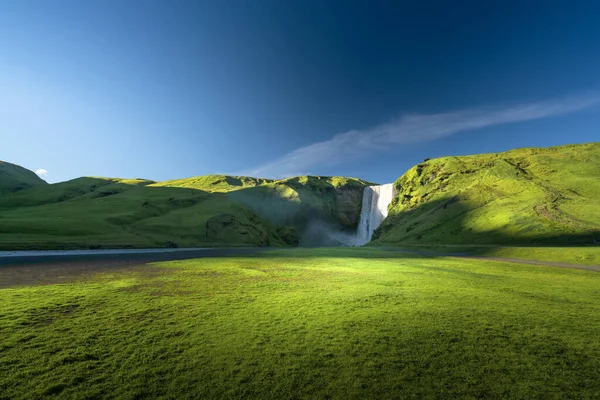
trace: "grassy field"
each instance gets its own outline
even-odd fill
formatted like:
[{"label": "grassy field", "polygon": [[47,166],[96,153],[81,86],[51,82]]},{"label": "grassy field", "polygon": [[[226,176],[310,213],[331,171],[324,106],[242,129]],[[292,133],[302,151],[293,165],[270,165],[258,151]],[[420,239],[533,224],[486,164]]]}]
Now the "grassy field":
[{"label": "grassy field", "polygon": [[104,272],[56,284],[11,287],[0,267],[0,399],[25,399],[57,395],[63,398],[351,398],[460,397],[483,398],[600,398],[600,274],[596,272],[486,261],[420,257],[375,249],[355,249],[282,249],[250,257],[202,259],[170,262]]},{"label": "grassy field", "polygon": [[600,246],[572,247],[513,247],[491,246],[439,245],[437,246],[406,246],[402,249],[409,251],[413,251],[417,253],[430,253],[444,255],[450,255],[455,254],[514,259],[528,260],[558,263],[589,265],[600,265]]},{"label": "grassy field", "polygon": [[473,254],[489,257],[513,258],[518,259],[566,263],[588,265],[600,265],[600,247],[537,247],[532,248],[506,247],[497,247],[493,248],[479,248]]}]

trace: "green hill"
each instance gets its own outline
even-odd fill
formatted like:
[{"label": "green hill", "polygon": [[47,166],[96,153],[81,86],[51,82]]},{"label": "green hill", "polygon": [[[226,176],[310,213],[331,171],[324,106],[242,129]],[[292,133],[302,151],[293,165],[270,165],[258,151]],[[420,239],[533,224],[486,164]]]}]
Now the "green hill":
[{"label": "green hill", "polygon": [[228,193],[227,199],[248,206],[261,216],[276,225],[287,225],[299,230],[303,231],[311,221],[316,220],[323,221],[331,225],[331,228],[349,232],[354,230],[358,222],[362,198],[362,192],[365,186],[373,184],[355,178],[308,176],[293,177],[279,180],[275,180],[237,176],[215,175],[209,175],[183,179],[154,183],[148,187],[172,187],[198,189],[213,193]]},{"label": "green hill", "polygon": [[307,245],[340,244],[328,235],[333,232],[342,232],[348,234],[355,234],[360,215],[363,191],[365,187],[373,184],[354,178],[306,176],[302,176],[268,182],[259,186],[243,190],[233,191],[228,194],[229,199],[246,205],[274,224],[289,226],[303,233],[302,242]]},{"label": "green hill", "polygon": [[362,191],[367,183],[353,178],[321,177],[300,177],[277,181],[244,177],[212,175],[158,183],[150,180],[85,177],[55,184],[36,187],[0,196],[0,248],[7,249],[147,247],[242,246],[285,246],[296,245],[305,238],[304,233],[312,220],[325,221],[332,229],[353,231],[358,221]]},{"label": "green hill", "polygon": [[47,185],[47,183],[32,171],[29,170],[17,165],[2,161],[0,161],[0,194],[9,193],[37,186]]},{"label": "green hill", "polygon": [[208,175],[154,183],[150,186],[157,187],[173,187],[199,189],[211,192],[226,192],[251,187],[255,187],[267,183],[272,182],[272,180],[240,176],[216,175]]},{"label": "green hill", "polygon": [[389,215],[374,235],[372,244],[383,245],[484,244],[600,244],[600,142],[538,149],[519,149],[502,153],[432,159],[413,167],[394,183],[399,193],[390,206]]},{"label": "green hill", "polygon": [[[211,175],[161,182],[139,179],[86,177],[49,185],[32,172],[11,164],[1,163],[2,191],[0,195],[0,249],[133,247],[254,246],[335,245],[355,234],[360,214],[363,189],[372,184],[355,178],[304,176],[276,180],[224,175]],[[426,161],[412,168],[395,182],[398,194],[390,206],[388,217],[374,235],[371,245],[555,245],[600,243],[600,142],[540,149],[519,149],[503,153],[441,158]]]}]

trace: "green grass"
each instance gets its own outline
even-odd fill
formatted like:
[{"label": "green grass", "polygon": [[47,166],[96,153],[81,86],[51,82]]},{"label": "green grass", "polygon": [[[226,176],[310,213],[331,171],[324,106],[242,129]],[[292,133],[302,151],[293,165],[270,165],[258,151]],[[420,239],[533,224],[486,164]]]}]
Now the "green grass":
[{"label": "green grass", "polygon": [[362,202],[363,189],[373,183],[354,178],[307,176],[300,176],[269,182],[257,187],[230,192],[227,198],[246,205],[274,224],[292,226],[302,233],[310,222],[317,220],[329,223],[332,228],[354,233],[358,224]]},{"label": "green grass", "polygon": [[257,178],[238,176],[216,175],[207,175],[190,178],[187,178],[156,183],[155,182],[152,186],[158,187],[174,187],[198,189],[213,192],[227,192],[241,189],[247,187],[253,187],[262,185],[266,183],[272,182],[272,180]]},{"label": "green grass", "polygon": [[[210,175],[163,182],[157,182],[141,179],[83,178],[51,185],[40,184],[32,188],[0,195],[0,249],[198,246],[231,246],[332,245],[337,243],[327,232],[332,231],[354,234],[358,224],[364,187],[373,184],[356,178],[317,176],[301,176],[278,180],[224,175]],[[374,234],[373,246],[443,245],[560,246],[600,245],[600,142],[538,149],[518,149],[502,153],[440,158],[426,161],[410,169],[394,183],[399,193],[390,206],[388,217]],[[13,166],[30,177],[35,173]],[[8,164],[0,164],[0,193],[3,168]]]},{"label": "green grass", "polygon": [[34,172],[17,165],[2,161],[0,161],[0,194],[9,193],[33,187],[47,185],[47,183],[34,173]]},{"label": "green grass", "polygon": [[480,248],[475,250],[474,254],[491,257],[512,258],[517,259],[532,260],[552,262],[577,264],[588,265],[600,265],[600,247],[535,247],[531,248],[527,247],[495,247],[491,248]]},{"label": "green grass", "polygon": [[558,246],[573,244],[600,244],[600,142],[538,149],[518,149],[502,153],[440,158],[427,161],[412,168],[394,183],[400,192],[390,207],[389,216],[376,233],[376,245],[451,244],[551,245]]},{"label": "green grass", "polygon": [[254,246],[280,246],[297,244],[308,221],[319,218],[329,222],[336,228],[353,230],[357,226],[363,187],[368,183],[352,178],[326,177],[300,177],[277,181],[244,177],[212,175],[181,180],[157,183],[149,180],[87,177],[50,185],[45,185],[0,196],[0,249],[25,249],[153,247]]},{"label": "green grass", "polygon": [[597,272],[473,260],[426,258],[368,248],[354,249],[279,250],[252,257],[187,260],[98,274],[69,283],[0,288],[0,399],[28,399],[55,395],[64,398],[343,398],[548,398],[591,398],[600,396],[600,276]]},{"label": "green grass", "polygon": [[560,263],[588,265],[600,265],[600,247],[535,247],[528,247],[492,246],[483,245],[479,246],[455,245],[421,246],[404,246],[403,249],[417,253],[430,253],[444,255],[467,255],[538,261]]},{"label": "green grass", "polygon": [[[277,246],[283,244],[274,227],[245,206],[227,200],[226,194],[214,193],[193,189],[148,186],[148,181],[124,180],[100,178],[80,178],[73,181],[48,186],[44,189],[31,189],[0,197],[0,248],[14,249],[45,248],[154,247],[166,247],[174,245],[181,247],[208,246]],[[227,226],[209,221],[219,221],[222,215],[231,216],[233,222]]]}]

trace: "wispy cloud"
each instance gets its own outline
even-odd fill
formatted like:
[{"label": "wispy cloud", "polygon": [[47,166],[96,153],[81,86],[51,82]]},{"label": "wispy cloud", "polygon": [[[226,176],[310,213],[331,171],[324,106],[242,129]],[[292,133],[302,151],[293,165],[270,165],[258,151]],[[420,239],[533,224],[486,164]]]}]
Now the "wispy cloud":
[{"label": "wispy cloud", "polygon": [[405,115],[391,122],[363,130],[353,130],[333,136],[331,139],[299,148],[267,164],[243,172],[244,175],[278,178],[279,177],[308,174],[316,167],[330,166],[350,162],[408,144],[431,141],[460,132],[498,125],[539,119],[563,115],[590,107],[599,103],[600,96],[584,96],[517,105],[508,107],[484,108],[471,109],[437,114],[417,114]]},{"label": "wispy cloud", "polygon": [[45,169],[38,169],[34,172],[39,176],[44,176],[48,174],[48,171]]}]

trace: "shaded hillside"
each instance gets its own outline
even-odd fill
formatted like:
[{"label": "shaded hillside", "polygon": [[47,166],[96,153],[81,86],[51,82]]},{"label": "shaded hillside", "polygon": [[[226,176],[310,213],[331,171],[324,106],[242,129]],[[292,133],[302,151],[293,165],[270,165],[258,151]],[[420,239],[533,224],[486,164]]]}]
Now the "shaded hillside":
[{"label": "shaded hillside", "polygon": [[18,193],[14,193],[0,197],[0,207],[24,207],[37,206],[54,203],[61,203],[70,200],[79,198],[79,200],[103,197],[120,193],[138,186],[144,186],[155,182],[152,181],[139,179],[125,179],[93,177],[83,177],[67,181],[49,185],[39,186]]},{"label": "shaded hillside", "polygon": [[9,193],[38,186],[47,185],[47,183],[32,171],[17,165],[2,161],[0,161],[0,194]]},{"label": "shaded hillside", "polygon": [[375,233],[372,243],[389,245],[410,244],[600,244],[600,142],[590,144],[562,146],[543,149],[519,149],[502,153],[433,159],[413,167],[395,182],[398,194],[390,206],[389,216]]},{"label": "shaded hillside", "polygon": [[[213,175],[159,183],[147,180],[85,177],[65,182],[37,187],[0,196],[0,249],[49,248],[154,247],[235,246],[296,246],[310,221],[323,219],[335,227],[356,226],[364,183],[355,179],[337,178],[303,177],[280,181],[250,178]],[[272,218],[275,213],[274,203],[280,207],[279,216],[286,212],[294,217]],[[231,196],[242,192],[249,192],[242,196]]]},{"label": "shaded hillside", "polygon": [[39,188],[30,189],[0,197],[0,248],[59,248],[209,246],[280,246],[289,244],[278,235],[278,229],[256,215],[251,209],[229,201],[224,193],[211,193],[196,189],[149,186],[153,181],[100,178],[87,177]]},{"label": "shaded hillside", "polygon": [[[327,238],[323,237],[328,231],[337,230],[354,233],[357,226],[361,207],[363,188],[371,183],[354,178],[310,176],[304,176],[275,180],[238,176],[214,175],[196,177],[150,184],[151,187],[173,187],[198,189],[213,193],[229,193],[227,199],[246,205],[273,224],[288,226],[301,234],[306,231],[304,241],[310,244],[323,243]],[[321,229],[307,229],[317,223]]]},{"label": "shaded hillside", "polygon": [[365,187],[373,184],[354,178],[307,176],[301,176],[272,181],[256,187],[230,192],[228,198],[234,201],[242,203],[250,207],[273,224],[289,226],[297,230],[301,235],[301,243],[308,245],[339,244],[339,240],[334,237],[336,232],[355,233],[360,215],[363,191]]}]

